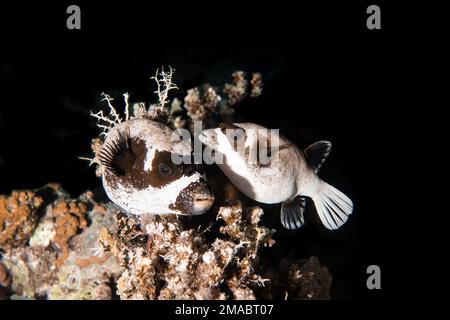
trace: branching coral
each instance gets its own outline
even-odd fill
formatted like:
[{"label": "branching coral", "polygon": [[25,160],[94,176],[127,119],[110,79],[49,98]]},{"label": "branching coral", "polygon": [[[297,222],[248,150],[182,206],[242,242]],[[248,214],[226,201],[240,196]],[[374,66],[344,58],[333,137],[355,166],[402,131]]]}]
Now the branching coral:
[{"label": "branching coral", "polygon": [[226,84],[223,91],[228,96],[227,102],[229,106],[236,106],[240,104],[242,100],[246,98],[249,94],[252,97],[259,97],[262,93],[262,86],[263,88],[262,75],[259,73],[253,73],[250,82],[250,94],[248,91],[248,86],[249,82],[246,78],[245,72],[241,71],[235,71],[232,75],[233,80],[231,84]]},{"label": "branching coral", "polygon": [[[98,120],[97,126],[103,131],[99,134],[102,135],[107,136],[108,132],[117,125],[123,121],[115,108],[112,104],[113,99],[108,94],[102,93],[103,98],[102,101],[107,101],[107,103],[109,108],[109,112],[106,116],[101,109],[98,113],[92,113],[91,111],[91,116]],[[127,93],[124,94],[125,104],[125,109],[126,121],[129,117],[129,112],[128,95]]]},{"label": "branching coral", "polygon": [[187,111],[189,118],[194,121],[205,120],[205,118],[214,116],[217,112],[218,105],[222,98],[218,94],[214,88],[209,85],[205,85],[202,91],[203,93],[201,95],[200,89],[196,87],[188,90],[184,100],[184,106]]},{"label": "branching coral", "polygon": [[231,205],[220,209],[219,216],[224,219],[225,225],[220,230],[224,239],[217,238],[209,242],[204,233],[194,229],[183,230],[182,222],[173,217],[163,218],[143,218],[140,227],[134,219],[121,214],[117,218],[119,232],[115,235],[109,232],[103,233],[101,241],[106,251],[112,251],[126,271],[119,277],[117,285],[119,297],[126,299],[227,299],[231,291],[232,298],[255,298],[251,287],[265,282],[256,274],[254,265],[257,260],[257,253],[261,245],[273,244],[271,237],[274,231],[258,225],[262,210],[258,208],[243,209],[240,201]]},{"label": "branching coral", "polygon": [[154,79],[157,84],[157,89],[155,92],[158,96],[159,101],[158,106],[163,109],[168,103],[168,95],[170,90],[178,89],[177,85],[175,85],[172,81],[174,70],[169,66],[169,72],[165,72],[163,67],[160,73],[157,68],[155,76],[150,79]]},{"label": "branching coral", "polygon": [[235,71],[232,75],[233,80],[231,84],[226,84],[223,91],[228,97],[228,104],[232,106],[239,104],[246,95],[247,91],[248,82],[245,77],[245,73],[242,71]]}]

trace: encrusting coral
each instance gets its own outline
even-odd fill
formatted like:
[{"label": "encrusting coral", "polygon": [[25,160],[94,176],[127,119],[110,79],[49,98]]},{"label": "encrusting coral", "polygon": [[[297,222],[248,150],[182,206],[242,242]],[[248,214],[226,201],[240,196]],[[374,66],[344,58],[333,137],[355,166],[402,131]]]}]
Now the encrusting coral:
[{"label": "encrusting coral", "polygon": [[87,205],[82,202],[78,202],[74,201],[70,203],[64,200],[56,203],[52,211],[52,214],[55,219],[55,231],[53,240],[60,249],[62,253],[56,262],[57,266],[61,265],[68,257],[69,253],[68,242],[72,237],[76,235],[79,229],[84,229],[87,225],[87,221],[85,217],[87,210]]},{"label": "encrusting coral", "polygon": [[[29,194],[42,194],[39,201],[44,213],[39,219],[33,233],[30,233],[27,242],[16,243],[2,253],[2,266],[0,271],[3,281],[0,285],[5,286],[7,280],[13,294],[12,298],[82,299],[95,299],[100,295],[103,299],[107,289],[98,289],[120,273],[120,268],[113,257],[106,255],[99,258],[94,250],[102,228],[114,225],[113,219],[107,212],[106,205],[99,204],[94,201],[90,192],[85,193],[77,199],[70,199],[67,193],[58,185],[47,185],[37,190],[25,192]],[[34,219],[29,215],[30,220]]]},{"label": "encrusting coral", "polygon": [[38,218],[38,208],[43,204],[43,199],[31,191],[14,191],[10,197],[0,196],[0,248],[5,250],[25,244],[31,236],[37,224]]},{"label": "encrusting coral", "polygon": [[[275,230],[262,225],[263,209],[241,199],[229,183],[222,185],[218,202],[204,217],[188,217],[171,215],[159,216],[147,215],[129,216],[114,204],[96,200],[100,195],[88,191],[73,200],[59,185],[50,184],[36,190],[14,191],[10,197],[0,196],[0,290],[2,286],[8,291],[0,291],[0,296],[8,292],[11,299],[36,298],[59,299],[257,299],[289,298],[294,299],[328,299],[332,279],[328,270],[320,265],[316,256],[302,262],[288,255],[282,262],[289,268],[275,266],[264,253],[276,250],[277,244],[274,239]],[[244,99],[261,96],[263,85],[261,75],[255,72],[249,81],[241,70],[232,74],[232,83],[226,84],[221,97],[218,89],[208,85],[188,90],[184,101],[175,98],[170,104],[168,92],[176,87],[172,82],[172,70],[155,74],[159,103],[147,108],[142,102],[129,107],[126,93],[124,115],[117,113],[111,102],[112,98],[104,93],[103,97],[111,111],[106,115],[101,111],[91,115],[99,120],[99,126],[102,130],[101,136],[92,140],[93,158],[84,158],[97,165],[97,176],[101,167],[97,155],[109,130],[119,123],[132,117],[148,118],[167,123],[173,128],[190,127],[195,120],[202,120],[206,126],[234,118],[236,108]]]}]

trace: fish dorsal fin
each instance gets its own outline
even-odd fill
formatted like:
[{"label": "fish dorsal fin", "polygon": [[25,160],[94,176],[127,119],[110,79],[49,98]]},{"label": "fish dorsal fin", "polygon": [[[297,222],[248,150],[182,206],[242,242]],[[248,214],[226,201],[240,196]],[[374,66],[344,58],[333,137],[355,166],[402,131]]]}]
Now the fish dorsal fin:
[{"label": "fish dorsal fin", "polygon": [[308,162],[310,166],[314,169],[315,173],[317,173],[324,162],[327,158],[331,150],[331,143],[328,141],[322,140],[324,141],[319,141],[311,145],[304,150],[305,155]]}]

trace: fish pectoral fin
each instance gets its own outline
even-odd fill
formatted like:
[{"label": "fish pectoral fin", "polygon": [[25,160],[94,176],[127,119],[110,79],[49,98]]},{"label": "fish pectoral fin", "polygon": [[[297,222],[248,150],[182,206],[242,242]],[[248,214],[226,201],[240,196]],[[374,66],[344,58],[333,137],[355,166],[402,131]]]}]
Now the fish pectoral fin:
[{"label": "fish pectoral fin", "polygon": [[327,141],[322,140],[324,141],[319,141],[311,145],[304,150],[305,155],[308,162],[311,167],[313,168],[315,173],[317,173],[322,165],[324,163],[328,156],[331,150],[331,142]]},{"label": "fish pectoral fin", "polygon": [[306,201],[305,197],[301,196],[297,196],[291,200],[282,203],[281,209],[281,213],[280,217],[282,225],[287,229],[298,229],[304,225],[304,213],[306,206]]}]

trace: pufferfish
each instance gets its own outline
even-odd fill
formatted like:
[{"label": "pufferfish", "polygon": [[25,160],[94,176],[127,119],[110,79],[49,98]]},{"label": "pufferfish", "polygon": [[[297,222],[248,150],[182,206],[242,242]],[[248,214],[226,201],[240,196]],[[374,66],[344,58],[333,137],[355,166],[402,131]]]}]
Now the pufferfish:
[{"label": "pufferfish", "polygon": [[[238,123],[230,124],[222,123],[219,128],[203,130],[199,138],[202,143],[214,151],[216,159],[223,159],[222,163],[216,163],[224,173],[237,188],[250,198],[260,202],[269,204],[282,203],[280,218],[283,226],[288,229],[298,229],[304,225],[305,197],[311,198],[321,221],[326,228],[332,230],[337,229],[345,223],[353,210],[353,203],[346,195],[318,177],[317,173],[331,151],[331,143],[327,141],[319,141],[302,150],[282,136],[259,125],[251,123]],[[270,161],[264,164],[259,161],[251,161],[253,153],[248,150],[257,150],[261,141],[265,141],[267,148],[271,151],[271,141],[278,141],[278,152],[277,156],[270,155]],[[238,148],[239,143],[245,148]]]},{"label": "pufferfish", "polygon": [[205,176],[198,171],[194,165],[188,164],[175,164],[172,160],[173,151],[178,155],[190,155],[190,148],[183,149],[181,144],[177,144],[177,150],[173,150],[175,143],[171,140],[172,130],[166,125],[149,119],[135,118],[118,124],[110,130],[100,151],[98,157],[102,167],[102,180],[104,188],[109,198],[127,212],[133,214],[163,214],[196,215],[205,213],[213,204],[214,197],[207,186]]}]

